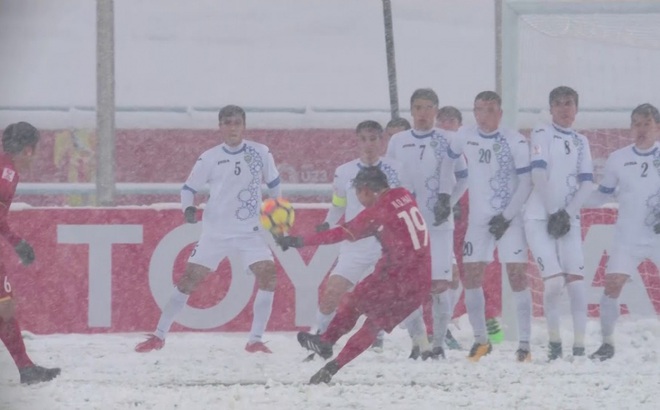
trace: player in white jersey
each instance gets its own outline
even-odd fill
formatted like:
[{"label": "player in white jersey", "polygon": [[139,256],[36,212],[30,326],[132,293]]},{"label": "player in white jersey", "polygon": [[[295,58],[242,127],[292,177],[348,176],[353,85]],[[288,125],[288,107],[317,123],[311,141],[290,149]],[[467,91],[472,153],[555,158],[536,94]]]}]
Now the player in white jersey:
[{"label": "player in white jersey", "polygon": [[194,204],[194,194],[208,184],[210,195],[204,212],[201,236],[188,260],[184,276],[178,282],[169,301],[164,308],[154,334],[135,348],[137,352],[146,352],[161,349],[175,317],[185,306],[190,295],[210,272],[215,271],[222,260],[230,255],[240,255],[241,266],[232,266],[235,273],[250,272],[255,275],[258,289],[253,306],[253,320],[246,351],[272,353],[261,340],[271,313],[276,280],[276,269],[271,251],[264,237],[265,233],[259,224],[259,213],[262,200],[262,182],[267,183],[269,197],[280,197],[280,178],[271,153],[265,145],[243,139],[245,128],[245,111],[240,107],[228,104],[219,111],[219,133],[225,142],[204,152],[197,160],[181,192],[181,203],[186,223],[197,223],[197,210]]},{"label": "player in white jersey", "polygon": [[[410,190],[411,182],[403,172],[402,165],[394,159],[381,157],[384,130],[377,121],[366,120],[357,125],[356,132],[360,157],[339,166],[334,174],[332,205],[328,212],[324,221],[316,227],[316,231],[324,231],[337,223],[343,216],[345,221],[351,220],[365,208],[358,200],[353,181],[359,171],[370,166],[376,166],[386,175],[390,188],[403,186]],[[356,241],[341,241],[338,261],[328,279],[319,301],[319,309],[317,313],[317,333],[324,333],[333,317],[342,297],[360,281],[370,274],[381,255],[381,247],[376,237],[369,237]],[[421,310],[406,320],[406,325],[414,341],[426,340],[427,334],[422,315]],[[377,337],[376,347],[382,349],[383,334],[382,330]],[[425,350],[423,358],[433,357],[429,345]]]},{"label": "player in white jersey", "polygon": [[527,251],[521,210],[531,191],[529,148],[526,138],[517,132],[500,127],[502,112],[500,95],[492,91],[483,91],[476,96],[474,102],[474,114],[478,126],[462,127],[450,142],[449,153],[450,158],[460,158],[464,153],[468,166],[468,187],[470,198],[468,224],[464,244],[464,256],[465,275],[463,282],[465,289],[465,303],[474,334],[475,342],[468,357],[471,361],[477,361],[492,350],[486,326],[483,280],[487,264],[494,260],[494,250],[498,249],[499,260],[505,265],[516,303],[519,332],[519,345],[516,355],[518,361],[531,361],[530,348],[532,301],[527,279]]},{"label": "player in white jersey", "polygon": [[[454,166],[447,175],[441,175],[441,164],[446,159],[450,132],[435,128],[434,124],[438,109],[438,96],[432,89],[418,89],[411,95],[411,114],[413,118],[413,129],[393,135],[388,145],[387,156],[403,163],[404,171],[413,180],[413,190],[421,212],[429,227],[432,263],[432,277],[433,351],[435,355],[444,357],[444,339],[451,314],[451,302],[448,290],[452,279],[453,241],[454,220],[451,216],[451,207],[456,204],[467,188],[467,170],[465,162],[457,161]],[[454,188],[450,195],[446,193],[453,184]]]},{"label": "player in white jersey", "polygon": [[660,268],[660,146],[657,139],[660,135],[660,114],[657,108],[650,104],[642,104],[633,110],[631,116],[631,135],[636,142],[610,154],[605,166],[604,175],[598,189],[588,201],[589,205],[601,205],[613,194],[617,195],[619,204],[615,232],[616,241],[610,252],[606,270],[604,291],[600,301],[600,319],[603,342],[599,349],[589,356],[593,359],[606,360],[614,357],[614,327],[620,311],[618,299],[624,285],[638,269],[639,264],[648,258]]},{"label": "player in white jersey", "polygon": [[583,356],[587,316],[586,290],[583,278],[584,261],[581,235],[580,210],[593,189],[593,168],[589,144],[586,138],[572,129],[578,109],[578,93],[570,87],[562,86],[552,90],[549,96],[550,111],[552,116],[552,124],[538,126],[531,132],[531,160],[533,189],[525,209],[525,227],[528,244],[544,280],[544,312],[547,322],[549,337],[548,360],[555,360],[563,355],[560,331],[560,299],[563,288],[567,289],[570,301],[574,332],[573,356]]}]

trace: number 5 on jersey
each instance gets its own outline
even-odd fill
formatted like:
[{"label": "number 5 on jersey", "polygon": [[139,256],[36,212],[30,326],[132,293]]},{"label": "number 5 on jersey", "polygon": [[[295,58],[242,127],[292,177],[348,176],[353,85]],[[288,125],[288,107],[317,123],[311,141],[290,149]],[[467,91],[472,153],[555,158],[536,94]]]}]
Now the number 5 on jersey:
[{"label": "number 5 on jersey", "polygon": [[[405,222],[409,234],[415,250],[428,246],[428,232],[426,224],[418,208],[413,206],[409,211],[402,211],[396,215]],[[419,233],[423,233],[423,245],[420,245]]]}]

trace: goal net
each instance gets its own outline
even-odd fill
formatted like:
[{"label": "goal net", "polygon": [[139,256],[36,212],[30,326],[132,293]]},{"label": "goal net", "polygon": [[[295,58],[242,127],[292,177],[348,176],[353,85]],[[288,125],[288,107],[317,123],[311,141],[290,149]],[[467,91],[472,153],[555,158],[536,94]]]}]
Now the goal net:
[{"label": "goal net", "polygon": [[[514,56],[516,61],[503,61],[503,74],[505,78],[512,71],[517,74],[513,82],[503,83],[503,95],[514,101],[516,115],[512,120],[519,129],[531,129],[537,122],[550,120],[548,93],[560,84],[572,87],[580,94],[579,113],[574,126],[589,138],[594,163],[595,179],[599,181],[606,158],[613,151],[631,143],[629,131],[631,110],[639,104],[648,103],[660,106],[659,70],[660,62],[660,1],[526,1],[510,0],[503,3],[503,49],[510,48],[502,57]],[[602,292],[604,268],[613,233],[611,226],[616,216],[616,209],[590,210],[584,216],[585,251],[589,305],[591,315],[598,315],[598,302]],[[660,312],[660,277],[654,266],[642,265],[641,280],[637,278],[625,288],[622,297],[622,310],[646,315]],[[542,313],[542,282],[538,276],[538,270],[533,267],[535,315]]]}]

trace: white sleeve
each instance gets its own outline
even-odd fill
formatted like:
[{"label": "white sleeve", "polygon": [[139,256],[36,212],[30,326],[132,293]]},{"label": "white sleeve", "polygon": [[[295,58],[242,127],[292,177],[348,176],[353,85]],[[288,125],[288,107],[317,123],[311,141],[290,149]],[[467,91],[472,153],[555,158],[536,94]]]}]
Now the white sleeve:
[{"label": "white sleeve", "polygon": [[388,144],[385,156],[392,159],[397,159],[396,152],[396,139],[397,141],[396,135],[398,134],[395,134],[395,135],[391,137],[388,143]]},{"label": "white sleeve", "polygon": [[578,160],[579,161],[577,178],[580,183],[580,187],[573,197],[569,204],[567,205],[566,210],[571,216],[579,213],[586,200],[591,196],[593,189],[593,166],[589,143],[585,136],[580,136],[582,146],[582,150],[579,155]]},{"label": "white sleeve", "polygon": [[329,209],[325,219],[331,226],[336,224],[344,214],[347,206],[347,195],[344,182],[343,184],[340,168],[335,169],[333,184],[332,207]]},{"label": "white sleeve", "polygon": [[466,161],[464,155],[461,155],[460,158],[454,161],[454,175],[456,179],[456,183],[451,194],[451,205],[453,206],[458,203],[462,196],[467,191],[468,185],[468,170]]},{"label": "white sleeve", "polygon": [[587,198],[584,205],[587,206],[598,207],[610,201],[611,197],[615,192],[618,184],[618,178],[614,168],[615,168],[611,155],[606,162],[604,169],[604,174],[599,186],[597,189],[591,191],[590,195]]},{"label": "white sleeve", "polygon": [[188,177],[181,190],[180,199],[181,197],[181,207],[183,211],[188,207],[194,205],[194,196],[196,192],[203,188],[208,181],[210,173],[209,169],[209,165],[212,161],[209,160],[205,154],[202,154],[195,163]]},{"label": "white sleeve", "polygon": [[514,146],[513,158],[518,180],[518,184],[516,190],[513,194],[511,200],[503,212],[503,216],[508,220],[513,219],[521,210],[524,204],[527,200],[532,190],[532,178],[530,174],[531,169],[530,164],[530,158],[529,145],[526,140],[522,135],[518,134],[519,139]]},{"label": "white sleeve", "polygon": [[181,202],[181,208],[183,211],[190,206],[194,206],[194,198],[195,192],[185,185],[184,185],[181,190],[180,194]]},{"label": "white sleeve", "polygon": [[549,152],[549,147],[547,143],[548,137],[544,127],[537,127],[531,132],[530,156],[531,178],[533,186],[537,191],[541,197],[545,209],[548,214],[554,213],[558,209],[551,209],[551,194],[548,187],[547,162],[547,156]]},{"label": "white sleeve", "polygon": [[456,169],[456,162],[465,161],[463,155],[463,148],[465,140],[459,133],[448,132],[447,136],[448,138],[449,146],[447,149],[447,156],[442,161],[440,165],[440,174],[439,193],[445,193],[453,196],[457,191],[456,186],[459,182],[455,175]]},{"label": "white sleeve", "polygon": [[274,159],[269,149],[268,148],[264,158],[266,163],[264,169],[264,179],[266,183],[268,189],[267,193],[270,198],[276,198],[281,197],[281,182],[279,173],[276,167]]},{"label": "white sleeve", "polygon": [[337,223],[345,213],[345,207],[339,207],[332,205],[328,211],[328,213],[327,213],[324,221],[328,223],[331,227],[337,224]]}]

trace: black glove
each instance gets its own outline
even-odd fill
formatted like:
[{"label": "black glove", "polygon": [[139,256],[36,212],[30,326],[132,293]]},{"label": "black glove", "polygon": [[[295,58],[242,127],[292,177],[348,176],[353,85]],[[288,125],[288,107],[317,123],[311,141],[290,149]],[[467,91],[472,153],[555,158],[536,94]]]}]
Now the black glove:
[{"label": "black glove", "polygon": [[197,223],[197,216],[196,218],[197,208],[194,206],[189,206],[185,209],[184,214],[184,218],[186,223],[190,223],[191,224]]},{"label": "black glove", "polygon": [[16,244],[15,250],[21,261],[23,265],[27,266],[34,262],[35,258],[35,254],[33,248],[25,240],[21,240],[17,246]]},{"label": "black glove", "polygon": [[511,222],[504,217],[501,212],[500,214],[496,215],[490,219],[489,224],[489,232],[494,235],[496,240],[499,240],[507,230]]},{"label": "black glove", "polygon": [[660,222],[654,225],[654,230],[655,234],[660,234]]},{"label": "black glove", "polygon": [[451,212],[450,195],[445,193],[438,194],[436,203],[434,206],[434,218],[435,216],[434,226],[438,226],[447,221],[448,218]]},{"label": "black glove", "polygon": [[563,236],[569,232],[571,227],[570,222],[570,216],[564,208],[554,213],[549,216],[547,228],[548,234],[557,239]]},{"label": "black glove", "polygon": [[454,221],[458,221],[461,219],[462,213],[462,208],[460,204],[460,203],[457,202],[452,209],[454,220]]},{"label": "black glove", "polygon": [[322,232],[327,230],[331,227],[330,226],[328,222],[323,222],[315,227],[317,233],[318,232]]},{"label": "black glove", "polygon": [[301,237],[291,236],[277,236],[275,239],[277,245],[281,247],[283,251],[287,250],[291,247],[295,248],[299,248],[304,246],[303,241]]}]

